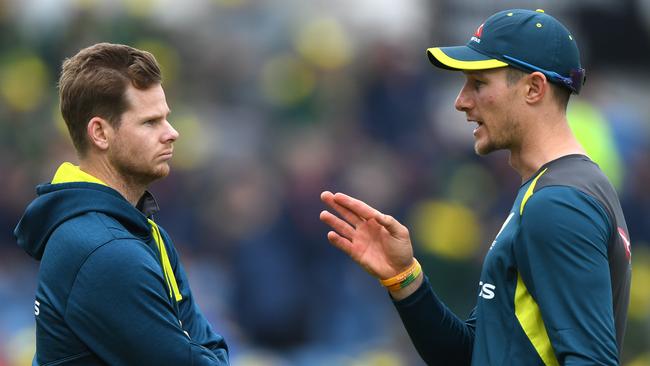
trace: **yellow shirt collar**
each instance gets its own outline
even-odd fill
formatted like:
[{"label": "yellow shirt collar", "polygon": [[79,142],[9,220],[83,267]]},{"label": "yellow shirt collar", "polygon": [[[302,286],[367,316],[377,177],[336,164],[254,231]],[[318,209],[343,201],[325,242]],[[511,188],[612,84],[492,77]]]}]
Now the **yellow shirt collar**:
[{"label": "yellow shirt collar", "polygon": [[81,170],[79,167],[68,162],[64,162],[57,170],[52,180],[51,184],[55,184],[77,182],[83,182],[94,183],[103,185],[107,186],[107,184],[95,177]]}]

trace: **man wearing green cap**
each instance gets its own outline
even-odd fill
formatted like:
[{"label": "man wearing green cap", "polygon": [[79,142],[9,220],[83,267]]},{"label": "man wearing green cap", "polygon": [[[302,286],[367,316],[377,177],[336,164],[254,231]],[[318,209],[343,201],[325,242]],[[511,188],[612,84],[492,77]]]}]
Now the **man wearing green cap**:
[{"label": "man wearing green cap", "polygon": [[617,365],[621,352],[628,305],[631,273],[629,236],[624,217],[615,191],[597,165],[589,159],[569,128],[565,111],[571,93],[579,93],[585,79],[574,37],[560,22],[541,11],[513,9],[494,14],[478,27],[466,45],[455,47],[435,47],[427,50],[429,60],[439,68],[463,71],[466,81],[456,100],[455,109],[465,113],[468,121],[477,124],[474,134],[476,152],[481,155],[504,148],[510,152],[510,165],[521,175],[522,183],[512,207],[485,257],[478,286],[476,306],[466,320],[461,320],[438,299],[414,257],[408,229],[391,217],[350,196],[324,191],[320,197],[338,216],[324,210],[319,218],[334,229],[327,234],[329,242],[348,254],[387,288],[417,350],[428,364],[447,365]]}]

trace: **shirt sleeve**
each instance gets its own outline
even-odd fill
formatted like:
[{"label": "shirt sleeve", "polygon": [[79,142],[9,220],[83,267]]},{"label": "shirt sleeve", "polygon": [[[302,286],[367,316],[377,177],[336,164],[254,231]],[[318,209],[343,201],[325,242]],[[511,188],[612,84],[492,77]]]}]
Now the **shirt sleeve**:
[{"label": "shirt sleeve", "polygon": [[215,332],[194,300],[187,276],[179,256],[167,233],[161,229],[167,249],[172,267],[183,299],[179,303],[179,316],[182,322],[183,329],[187,331],[193,341],[209,349],[214,353],[216,357],[227,359],[228,355],[228,348],[223,337]]},{"label": "shirt sleeve", "polygon": [[514,251],[519,273],[526,288],[538,306],[549,339],[558,362],[562,365],[617,365],[618,361],[607,250],[611,230],[608,215],[599,202],[575,188],[562,186],[549,186],[536,191],[525,204]]},{"label": "shirt sleeve", "polygon": [[393,302],[416,349],[424,361],[430,365],[470,365],[474,340],[475,321],[474,310],[466,321],[460,319],[436,296],[431,287],[426,275],[423,282],[419,289],[407,298]]},{"label": "shirt sleeve", "polygon": [[72,330],[96,355],[109,365],[228,365],[227,353],[215,352],[187,336],[181,326],[169,299],[160,265],[156,261],[153,250],[137,240],[121,240],[112,241],[98,248],[88,257],[79,270],[70,293],[64,315],[66,322]]}]

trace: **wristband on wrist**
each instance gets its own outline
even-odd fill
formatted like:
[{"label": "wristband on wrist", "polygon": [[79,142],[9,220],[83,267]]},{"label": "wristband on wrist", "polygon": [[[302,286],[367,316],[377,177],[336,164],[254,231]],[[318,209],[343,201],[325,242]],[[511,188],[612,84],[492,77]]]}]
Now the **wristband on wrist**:
[{"label": "wristband on wrist", "polygon": [[419,276],[422,271],[421,266],[417,260],[418,259],[413,258],[413,263],[404,271],[390,278],[383,280],[379,279],[380,283],[390,291],[396,291],[406,287],[410,284]]}]

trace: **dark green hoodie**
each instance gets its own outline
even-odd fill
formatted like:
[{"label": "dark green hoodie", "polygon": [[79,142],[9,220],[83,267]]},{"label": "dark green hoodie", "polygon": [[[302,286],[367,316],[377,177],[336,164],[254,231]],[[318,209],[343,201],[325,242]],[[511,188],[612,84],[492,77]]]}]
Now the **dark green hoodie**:
[{"label": "dark green hoodie", "polygon": [[[35,300],[36,346],[34,365],[228,365],[228,351],[224,339],[214,332],[193,299],[186,275],[170,238],[163,230],[159,230],[164,247],[162,255],[152,234],[152,227],[158,228],[148,217],[158,208],[152,196],[146,192],[136,209],[111,187],[85,180],[37,186],[38,197],[30,204],[14,232],[19,245],[31,256],[41,261]],[[60,167],[57,176],[90,177],[67,162]],[[173,297],[169,277],[163,269],[164,256],[168,259],[179,294]]]}]

